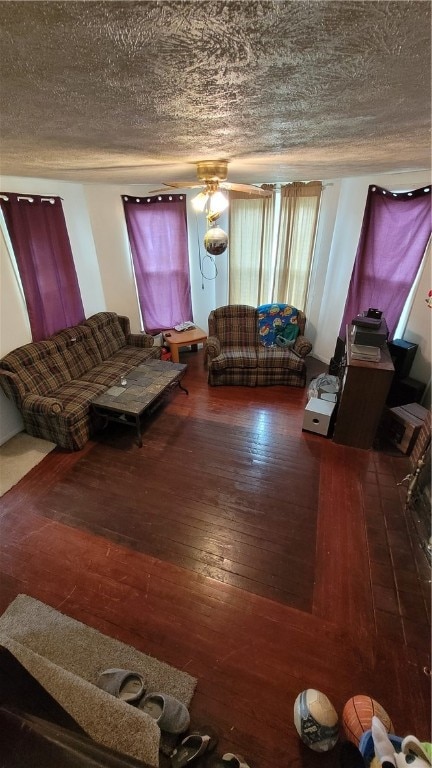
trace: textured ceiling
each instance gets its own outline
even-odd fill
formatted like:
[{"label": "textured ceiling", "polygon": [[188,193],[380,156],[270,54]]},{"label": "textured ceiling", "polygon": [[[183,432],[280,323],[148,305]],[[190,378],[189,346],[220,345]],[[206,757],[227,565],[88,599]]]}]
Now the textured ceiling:
[{"label": "textured ceiling", "polygon": [[275,2],[193,1],[84,2],[0,2],[1,47],[0,76],[1,135],[0,154],[2,173],[82,181],[145,183],[196,179],[194,162],[209,159],[229,159],[229,181],[257,182],[340,177],[430,167],[430,62],[431,46],[430,3],[421,1],[279,0]]}]

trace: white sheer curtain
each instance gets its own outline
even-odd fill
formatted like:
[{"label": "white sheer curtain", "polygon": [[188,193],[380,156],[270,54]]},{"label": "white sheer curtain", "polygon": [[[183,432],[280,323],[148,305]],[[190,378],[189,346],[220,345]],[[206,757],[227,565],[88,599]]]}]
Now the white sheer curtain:
[{"label": "white sheer curtain", "polygon": [[283,186],[280,192],[276,192],[275,185],[262,185],[273,192],[272,198],[254,198],[247,194],[230,192],[229,237],[229,304],[248,304],[255,306],[271,302],[288,303],[304,311],[306,303],[323,184],[318,181],[306,182],[295,182]]},{"label": "white sheer curtain", "polygon": [[275,302],[288,303],[304,310],[305,306],[315,241],[317,224],[322,190],[322,183],[318,181],[310,182],[295,182],[283,186],[281,192],[281,205],[277,244],[273,291],[271,300]]},{"label": "white sheer curtain", "polygon": [[[273,244],[274,210],[275,205],[274,196],[262,198],[254,198],[246,193],[230,192],[229,235],[229,304],[246,304],[257,306],[267,302],[271,292],[273,281]],[[263,185],[263,189],[274,190],[274,185]]]}]

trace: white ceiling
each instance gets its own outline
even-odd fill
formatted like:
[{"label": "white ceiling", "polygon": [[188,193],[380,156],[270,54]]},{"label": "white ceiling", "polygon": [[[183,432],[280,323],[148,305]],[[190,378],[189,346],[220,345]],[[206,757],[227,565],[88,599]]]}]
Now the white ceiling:
[{"label": "white ceiling", "polygon": [[343,0],[235,1],[158,0],[119,2],[8,2],[0,2],[1,49],[0,104],[2,113],[0,155],[2,174],[112,183],[153,183],[196,179],[195,161],[213,159],[229,159],[228,180],[241,183],[335,178],[400,170],[418,170],[430,167],[430,103],[431,7],[428,1]]}]

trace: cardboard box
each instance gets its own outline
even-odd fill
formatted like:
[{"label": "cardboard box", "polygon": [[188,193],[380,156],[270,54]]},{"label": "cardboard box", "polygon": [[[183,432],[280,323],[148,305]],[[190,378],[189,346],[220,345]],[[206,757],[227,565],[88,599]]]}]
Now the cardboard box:
[{"label": "cardboard box", "polygon": [[414,416],[424,422],[428,419],[428,410],[415,401],[411,403],[400,406],[406,411]]},{"label": "cardboard box", "polygon": [[319,398],[312,397],[307,404],[305,410],[303,424],[303,430],[314,432],[323,435],[327,436],[329,430],[330,422],[335,406],[335,404]]},{"label": "cardboard box", "polygon": [[426,420],[428,413],[426,409],[416,403],[407,404],[407,405],[386,409],[385,422],[385,430],[388,438],[400,451],[406,455],[410,454],[417,440],[423,425]]}]

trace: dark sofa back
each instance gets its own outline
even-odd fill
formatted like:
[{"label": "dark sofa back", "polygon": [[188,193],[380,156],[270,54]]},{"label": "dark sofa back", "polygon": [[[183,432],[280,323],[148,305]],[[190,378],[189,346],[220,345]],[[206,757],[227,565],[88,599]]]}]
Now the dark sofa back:
[{"label": "dark sofa back", "polygon": [[90,328],[93,336],[103,360],[110,358],[113,354],[126,344],[126,338],[116,313],[110,312],[100,312],[87,319],[84,324]]},{"label": "dark sofa back", "polygon": [[257,321],[257,312],[256,308],[246,305],[227,305],[216,309],[210,313],[208,320],[210,337],[214,336],[219,339],[222,347],[228,346],[231,347],[255,346],[257,342],[257,334],[258,330]]}]

